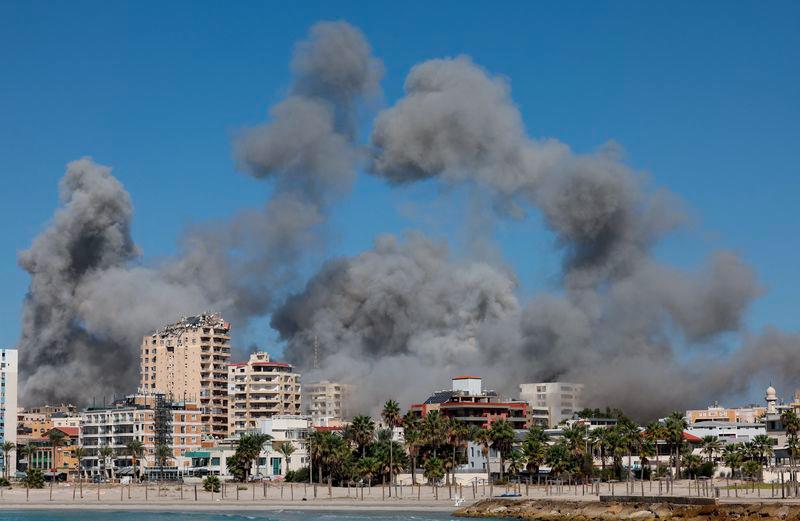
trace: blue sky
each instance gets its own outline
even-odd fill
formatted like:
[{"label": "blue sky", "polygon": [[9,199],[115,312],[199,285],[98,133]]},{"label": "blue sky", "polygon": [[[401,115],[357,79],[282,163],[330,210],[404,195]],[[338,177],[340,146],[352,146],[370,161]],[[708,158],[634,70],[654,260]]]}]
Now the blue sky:
[{"label": "blue sky", "polygon": [[[467,54],[493,73],[507,76],[531,136],[557,138],[584,152],[612,139],[624,146],[630,165],[649,173],[655,183],[683,196],[694,218],[691,226],[659,246],[658,256],[684,267],[696,267],[708,252],[720,248],[736,251],[755,267],[766,292],[747,316],[752,329],[770,324],[797,331],[796,296],[800,287],[797,205],[800,195],[796,153],[800,140],[800,2],[575,2],[571,4],[522,2],[317,2],[23,2],[0,3],[0,140],[3,204],[0,208],[0,311],[7,327],[0,329],[0,346],[13,346],[18,338],[20,309],[29,279],[16,265],[16,256],[45,225],[57,203],[57,183],[67,162],[87,154],[110,166],[131,193],[135,208],[134,237],[148,260],[172,253],[184,226],[233,215],[239,208],[263,206],[269,187],[235,171],[231,155],[231,137],[244,126],[263,121],[268,107],[282,97],[289,82],[288,64],[293,44],[319,19],[344,19],[360,27],[385,63],[385,104],[391,104],[401,95],[403,79],[412,65],[430,58]],[[376,234],[423,226],[433,218],[442,219],[434,232],[443,236],[456,235],[457,213],[440,218],[430,184],[394,191],[380,181],[361,174],[352,194],[334,210],[331,255],[352,254],[368,248]],[[501,224],[498,239],[506,262],[516,268],[524,295],[555,285],[560,259],[536,215],[525,221]],[[267,343],[271,333],[265,328],[253,339]]]}]

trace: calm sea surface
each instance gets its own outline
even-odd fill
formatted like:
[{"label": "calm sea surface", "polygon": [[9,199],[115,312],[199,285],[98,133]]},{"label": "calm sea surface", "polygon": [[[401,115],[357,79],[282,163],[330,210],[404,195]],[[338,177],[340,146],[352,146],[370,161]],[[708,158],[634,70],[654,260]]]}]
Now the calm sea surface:
[{"label": "calm sea surface", "polygon": [[187,512],[99,511],[6,511],[0,510],[0,520],[5,521],[147,521],[243,521],[251,520],[262,521],[444,521],[453,519],[447,513],[429,513],[375,512],[371,513],[357,512],[317,512],[311,511],[255,512],[237,512],[233,511],[225,513]]}]

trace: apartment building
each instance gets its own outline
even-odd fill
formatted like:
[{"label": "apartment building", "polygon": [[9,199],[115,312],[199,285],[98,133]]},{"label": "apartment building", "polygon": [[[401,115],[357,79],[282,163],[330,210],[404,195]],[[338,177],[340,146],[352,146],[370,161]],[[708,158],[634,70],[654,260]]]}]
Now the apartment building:
[{"label": "apartment building", "polygon": [[[74,449],[79,445],[80,437],[80,429],[76,427],[62,427],[51,429],[43,434],[44,436],[30,439],[27,444],[35,449],[33,453],[24,457],[26,468],[32,468],[38,469],[57,479],[73,479],[78,476],[79,468],[79,463],[74,454]],[[54,451],[48,435],[53,431],[61,431],[62,439]]]},{"label": "apartment building", "polygon": [[[159,467],[155,457],[155,447],[163,443],[171,448],[173,459],[182,458],[186,453],[196,450],[201,446],[203,435],[202,411],[197,404],[182,402],[171,402],[162,394],[150,395],[138,394],[127,397],[108,407],[90,408],[82,414],[80,438],[81,444],[87,449],[87,456],[84,461],[84,469],[90,474],[106,473],[109,466],[119,471],[131,466],[133,461],[126,449],[127,444],[135,438],[144,444],[144,454],[139,463],[147,474]],[[107,445],[115,452],[110,462],[100,461],[99,448]]]},{"label": "apartment building", "polygon": [[[18,412],[17,405],[18,361],[17,350],[11,349],[0,349],[0,441],[17,443],[17,416]],[[16,469],[16,458],[10,454],[8,463],[4,460],[4,456],[0,450],[0,472],[8,471],[12,476]]]},{"label": "apartment building", "polygon": [[76,406],[69,404],[62,404],[57,406],[45,405],[18,409],[17,420],[17,433],[20,438],[24,440],[33,439],[44,436],[45,433],[55,427],[79,427],[80,421]]},{"label": "apartment building", "polygon": [[432,411],[439,411],[443,415],[469,425],[473,425],[477,427],[490,427],[492,422],[501,419],[508,421],[515,430],[524,430],[529,426],[528,411],[528,405],[525,401],[505,399],[492,390],[483,390],[482,385],[482,379],[477,376],[459,376],[452,379],[451,389],[439,391],[432,394],[424,403],[411,405],[410,410],[418,416],[423,417]]},{"label": "apartment building", "polygon": [[691,425],[698,423],[709,422],[758,423],[766,414],[767,410],[766,406],[751,405],[746,407],[728,408],[720,406],[717,402],[715,402],[705,409],[687,410],[686,415],[687,422]]},{"label": "apartment building", "polygon": [[544,382],[542,383],[526,383],[520,385],[520,398],[525,401],[533,408],[540,408],[544,407],[548,409],[550,426],[552,428],[571,418],[577,412],[582,409],[583,384],[560,382]]},{"label": "apartment building", "polygon": [[204,434],[216,438],[225,438],[228,434],[228,401],[227,364],[230,358],[230,324],[224,320],[219,313],[207,313],[182,319],[144,336],[141,345],[140,390],[147,393],[162,393],[177,400],[198,402],[201,408]]},{"label": "apartment building", "polygon": [[350,406],[353,394],[353,386],[333,381],[323,380],[303,385],[302,404],[303,414],[310,416],[314,425],[328,425],[348,421],[353,418]]},{"label": "apartment building", "polygon": [[294,372],[291,364],[271,361],[267,352],[257,352],[250,355],[249,360],[245,362],[229,364],[228,373],[229,432],[235,435],[259,430],[261,421],[276,415],[296,415],[300,413],[301,399],[301,390],[300,375]]}]

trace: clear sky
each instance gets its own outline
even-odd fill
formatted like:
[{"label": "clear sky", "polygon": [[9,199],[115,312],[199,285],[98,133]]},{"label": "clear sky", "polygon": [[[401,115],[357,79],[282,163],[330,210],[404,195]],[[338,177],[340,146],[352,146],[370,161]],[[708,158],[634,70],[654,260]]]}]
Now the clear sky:
[{"label": "clear sky", "polygon": [[[241,127],[263,121],[267,108],[286,93],[292,47],[316,20],[344,19],[361,28],[386,66],[384,103],[391,104],[401,94],[404,77],[414,64],[430,58],[467,54],[491,72],[507,76],[531,137],[556,137],[583,153],[613,138],[625,148],[629,163],[684,198],[694,217],[692,225],[660,246],[658,256],[683,266],[695,267],[711,249],[733,249],[755,268],[766,291],[748,315],[748,325],[756,329],[772,323],[790,331],[798,331],[797,296],[800,286],[800,228],[796,215],[800,192],[797,152],[800,147],[800,3],[796,2],[478,2],[16,2],[0,2],[0,140],[2,187],[0,259],[0,346],[13,346],[18,339],[20,310],[29,278],[16,264],[16,256],[44,226],[57,204],[57,183],[67,162],[87,154],[110,166],[132,195],[135,211],[134,237],[148,260],[172,253],[184,226],[232,215],[238,208],[263,206],[268,187],[234,170],[230,137]],[[381,181],[361,175],[351,196],[334,210],[335,239],[330,254],[353,254],[368,248],[376,234],[426,225],[413,208],[430,207],[434,197],[424,184],[409,190],[390,190]],[[559,257],[552,247],[552,238],[535,219],[502,225],[498,239],[506,261],[517,269],[524,295],[551,286],[559,270]],[[279,352],[265,326],[259,341]],[[436,232],[453,233],[454,225],[445,218]]]}]

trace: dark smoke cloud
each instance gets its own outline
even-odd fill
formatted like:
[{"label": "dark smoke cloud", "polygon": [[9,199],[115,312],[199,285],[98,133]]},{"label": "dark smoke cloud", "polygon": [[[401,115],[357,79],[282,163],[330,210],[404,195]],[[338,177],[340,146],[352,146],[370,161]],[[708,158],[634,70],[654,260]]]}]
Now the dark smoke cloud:
[{"label": "dark smoke cloud", "polygon": [[[272,324],[288,342],[287,357],[305,366],[315,336],[325,357],[324,368],[339,377],[365,383],[370,396],[380,395],[387,382],[398,382],[391,390],[407,402],[423,399],[430,389],[444,387],[455,373],[474,370],[485,376],[488,383],[514,396],[519,382],[563,380],[585,382],[589,405],[616,405],[641,418],[743,392],[754,374],[755,360],[746,354],[763,341],[750,339],[730,356],[719,348],[725,334],[743,333],[743,315],[761,291],[753,272],[731,252],[716,252],[696,274],[658,263],[651,252],[656,243],[686,220],[680,199],[666,191],[651,188],[646,178],[623,163],[621,148],[610,142],[591,154],[578,155],[557,140],[535,140],[528,137],[506,80],[489,75],[465,57],[428,61],[413,68],[405,83],[406,96],[378,115],[372,133],[371,172],[396,185],[434,178],[448,186],[466,186],[492,197],[491,211],[500,217],[520,217],[531,210],[541,212],[563,255],[563,292],[539,295],[523,306],[516,302],[514,277],[493,266],[482,264],[480,281],[463,274],[463,264],[441,255],[432,263],[413,264],[418,247],[412,243],[388,252],[379,243],[373,251],[329,264],[276,314]],[[490,306],[494,313],[481,313],[485,301],[463,297],[478,288],[506,306]],[[410,372],[428,388],[404,384],[397,371]],[[417,238],[430,249],[445,248]],[[793,337],[782,343],[796,349]],[[448,317],[470,317],[465,323]],[[727,360],[738,360],[733,369]]]},{"label": "dark smoke cloud", "polygon": [[267,314],[276,296],[297,279],[296,266],[303,256],[321,248],[329,205],[350,187],[360,153],[352,140],[352,124],[363,97],[378,95],[382,65],[372,54],[363,34],[344,22],[315,24],[308,40],[297,45],[292,67],[295,77],[290,96],[272,109],[270,122],[242,133],[234,146],[239,167],[256,177],[272,180],[276,188],[263,210],[241,211],[228,220],[192,226],[181,238],[178,255],[143,265],[130,236],[131,199],[107,167],[99,166],[86,159],[70,164],[62,183],[62,204],[49,227],[20,258],[20,265],[31,274],[31,284],[24,306],[23,334],[19,345],[25,384],[21,393],[25,403],[67,400],[82,403],[94,396],[135,390],[138,380],[138,348],[142,336],[155,327],[207,310],[218,310],[237,327],[247,326],[249,319]]}]

